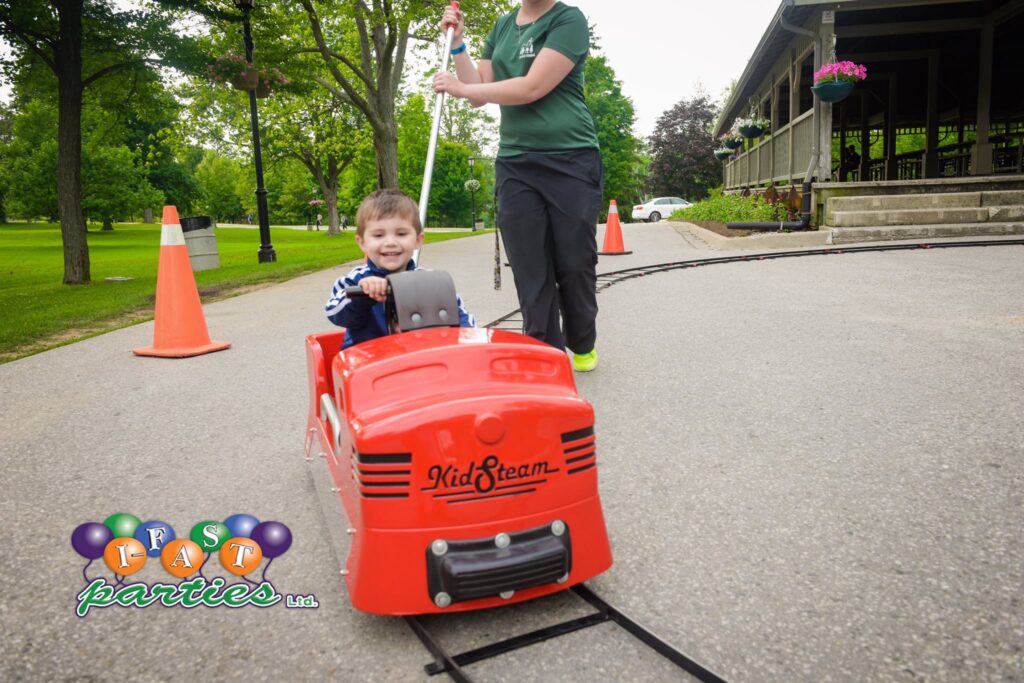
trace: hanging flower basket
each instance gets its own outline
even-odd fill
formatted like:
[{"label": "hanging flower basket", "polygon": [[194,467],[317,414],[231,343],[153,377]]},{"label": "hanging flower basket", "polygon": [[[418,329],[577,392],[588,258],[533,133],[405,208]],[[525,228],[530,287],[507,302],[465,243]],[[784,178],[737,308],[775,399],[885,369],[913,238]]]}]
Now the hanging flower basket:
[{"label": "hanging flower basket", "polygon": [[725,148],[722,148],[714,150],[714,155],[717,159],[722,160],[726,159],[733,154],[732,149]]},{"label": "hanging flower basket", "polygon": [[832,81],[818,84],[811,87],[812,92],[823,102],[835,103],[844,100],[852,91],[855,84],[850,81]]},{"label": "hanging flower basket", "polygon": [[213,63],[207,66],[208,76],[216,83],[228,83],[239,90],[247,90],[255,87],[259,77],[257,69],[247,62],[244,56],[239,54],[231,54],[217,57]]},{"label": "hanging flower basket", "polygon": [[770,127],[770,121],[766,118],[754,116],[738,119],[735,123],[736,129],[743,138],[758,138],[768,131]]},{"label": "hanging flower basket", "polygon": [[719,137],[719,141],[726,149],[733,150],[739,147],[743,144],[743,138],[731,132],[727,132]]},{"label": "hanging flower basket", "polygon": [[256,87],[259,81],[259,71],[254,67],[247,67],[231,78],[231,85],[236,89],[245,91],[250,90]]},{"label": "hanging flower basket", "polygon": [[814,84],[811,88],[812,92],[822,101],[831,103],[838,102],[846,98],[852,91],[856,83],[866,79],[866,67],[851,61],[844,61],[840,62],[831,62],[824,65],[814,74]]},{"label": "hanging flower basket", "polygon": [[276,90],[291,83],[277,68],[272,67],[268,69],[260,69],[258,73],[258,82],[255,87],[256,95],[257,98],[264,98],[268,97]]}]

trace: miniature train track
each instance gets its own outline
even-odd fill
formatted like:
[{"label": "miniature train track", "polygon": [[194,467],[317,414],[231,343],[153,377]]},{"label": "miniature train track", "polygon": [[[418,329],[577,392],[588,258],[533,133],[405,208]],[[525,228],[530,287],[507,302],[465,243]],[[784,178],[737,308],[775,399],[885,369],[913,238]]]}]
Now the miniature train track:
[{"label": "miniature train track", "polygon": [[[650,648],[698,680],[707,683],[724,683],[725,679],[678,650],[602,599],[582,583],[570,589],[597,610],[590,614],[459,653],[451,653],[446,650],[417,616],[406,617],[406,621],[435,660],[423,668],[428,675],[448,674],[451,679],[460,683],[468,683],[472,680],[463,667],[537,643],[607,622],[615,623]],[[855,253],[954,248],[1024,245],[1024,239],[1005,240],[978,240],[841,247],[756,253],[686,260],[630,268],[599,274],[597,280],[597,292],[624,281],[657,273],[700,266],[745,262],[752,262],[806,256],[837,255]],[[522,330],[522,321],[519,308],[485,325],[489,328]]]},{"label": "miniature train track", "polygon": [[425,672],[431,676],[445,673],[457,683],[471,683],[472,679],[462,667],[531,645],[596,625],[610,622],[616,624],[645,645],[703,683],[726,683],[725,679],[672,646],[599,597],[584,584],[579,584],[569,589],[597,610],[581,617],[556,624],[457,654],[450,653],[443,648],[417,616],[404,617],[409,625],[435,660],[424,667]]},{"label": "miniature train track", "polygon": [[[671,262],[630,268],[598,274],[596,291],[600,292],[614,285],[627,280],[668,271],[710,265],[760,261],[807,256],[836,255],[856,253],[932,249],[1024,245],[1024,239],[1000,239],[996,240],[967,240],[944,242],[926,242],[842,247],[844,246],[802,250],[779,251],[705,258]],[[490,328],[522,330],[521,310],[517,309],[485,325]]]}]

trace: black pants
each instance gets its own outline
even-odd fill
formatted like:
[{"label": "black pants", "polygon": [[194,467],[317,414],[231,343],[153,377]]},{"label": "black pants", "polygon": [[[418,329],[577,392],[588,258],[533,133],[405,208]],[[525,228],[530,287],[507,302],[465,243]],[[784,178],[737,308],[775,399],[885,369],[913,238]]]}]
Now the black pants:
[{"label": "black pants", "polygon": [[[599,150],[591,149],[553,154],[529,153],[496,159],[496,187],[498,203],[498,223],[512,270],[524,322],[524,333],[558,348],[569,348],[576,353],[590,353],[596,342],[596,268],[597,260],[596,223],[602,200],[603,188],[602,166]],[[565,334],[559,324],[560,313]]]}]

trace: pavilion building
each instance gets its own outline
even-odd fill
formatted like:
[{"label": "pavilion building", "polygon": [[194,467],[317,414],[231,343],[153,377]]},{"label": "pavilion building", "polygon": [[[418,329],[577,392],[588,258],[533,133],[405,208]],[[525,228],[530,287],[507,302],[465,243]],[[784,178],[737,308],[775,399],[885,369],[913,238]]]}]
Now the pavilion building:
[{"label": "pavilion building", "polygon": [[[715,127],[715,137],[734,129],[736,120],[754,115],[771,122],[761,137],[748,139],[724,165],[725,192],[760,193],[773,186],[778,193],[812,191],[815,227],[833,230],[834,242],[923,236],[1024,233],[1024,46],[1024,0],[783,0],[753,53]],[[814,72],[824,63],[848,60],[867,67],[867,77],[842,101],[825,102],[811,92]]]}]

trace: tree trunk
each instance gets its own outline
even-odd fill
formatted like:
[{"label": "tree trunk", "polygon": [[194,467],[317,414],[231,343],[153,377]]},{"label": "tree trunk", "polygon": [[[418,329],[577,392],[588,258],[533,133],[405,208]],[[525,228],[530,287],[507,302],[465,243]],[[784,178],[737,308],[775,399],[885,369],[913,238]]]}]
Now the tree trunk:
[{"label": "tree trunk", "polygon": [[105,218],[103,221],[102,230],[107,231],[113,231],[112,218]]},{"label": "tree trunk", "polygon": [[57,0],[56,4],[59,15],[59,38],[54,50],[59,102],[57,188],[59,217],[64,250],[64,284],[87,284],[91,279],[86,227],[81,206],[81,185],[80,181],[82,89],[81,60],[82,34],[82,0]]},{"label": "tree trunk", "polygon": [[336,185],[329,186],[325,183],[321,183],[321,191],[326,202],[328,214],[328,235],[337,235],[341,233],[340,226]]},{"label": "tree trunk", "polygon": [[393,118],[389,120],[383,120],[372,126],[378,176],[378,189],[399,187],[397,160],[397,134],[396,127]]}]

